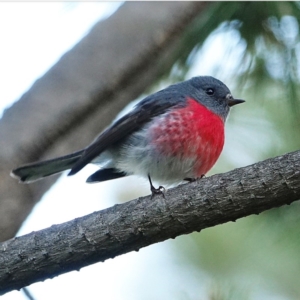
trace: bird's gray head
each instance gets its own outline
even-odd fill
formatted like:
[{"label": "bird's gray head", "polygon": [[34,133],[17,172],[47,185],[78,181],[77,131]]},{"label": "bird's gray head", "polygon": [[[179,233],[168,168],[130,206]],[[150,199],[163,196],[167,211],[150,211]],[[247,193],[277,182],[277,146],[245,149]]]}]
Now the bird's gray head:
[{"label": "bird's gray head", "polygon": [[228,114],[231,106],[242,103],[246,101],[239,99],[234,99],[230,91],[226,85],[222,82],[215,78],[210,76],[198,76],[200,77],[195,77],[185,82],[188,84],[189,95],[196,100],[213,112],[217,114],[225,121]]}]

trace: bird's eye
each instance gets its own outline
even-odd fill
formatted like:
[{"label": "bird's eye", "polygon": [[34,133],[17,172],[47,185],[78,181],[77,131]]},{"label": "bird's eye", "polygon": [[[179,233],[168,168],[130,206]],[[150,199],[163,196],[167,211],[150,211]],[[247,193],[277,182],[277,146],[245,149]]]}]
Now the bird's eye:
[{"label": "bird's eye", "polygon": [[215,91],[213,90],[215,89],[209,88],[207,89],[206,90],[206,94],[211,96],[212,95],[213,95]]}]

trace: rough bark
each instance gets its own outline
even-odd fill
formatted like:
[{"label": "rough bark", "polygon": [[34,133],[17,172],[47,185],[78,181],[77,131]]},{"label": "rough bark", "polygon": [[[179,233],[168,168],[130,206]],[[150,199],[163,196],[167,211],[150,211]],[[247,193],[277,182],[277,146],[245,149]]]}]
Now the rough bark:
[{"label": "rough bark", "polygon": [[24,220],[41,197],[58,178],[54,177],[29,185],[20,185],[13,179],[9,177],[10,170],[22,164],[69,153],[82,148],[91,142],[98,133],[110,123],[117,113],[129,102],[137,97],[163,73],[171,67],[178,56],[177,49],[188,26],[209,4],[205,2],[185,2],[127,2],[111,17],[95,25],[86,37],[67,53],[41,78],[13,106],[6,110],[0,122],[0,189],[1,193],[0,204],[0,241],[10,238],[15,234]]},{"label": "rough bark", "polygon": [[151,200],[150,197],[144,197],[94,213],[78,219],[10,240],[0,244],[0,295],[15,289],[19,289],[32,283],[56,276],[98,262],[132,251],[137,251],[141,248],[180,235],[189,233],[237,219],[252,214],[257,214],[268,209],[291,203],[300,198],[300,150],[223,174],[216,175],[189,184],[185,184],[168,191],[164,200],[161,196]]}]

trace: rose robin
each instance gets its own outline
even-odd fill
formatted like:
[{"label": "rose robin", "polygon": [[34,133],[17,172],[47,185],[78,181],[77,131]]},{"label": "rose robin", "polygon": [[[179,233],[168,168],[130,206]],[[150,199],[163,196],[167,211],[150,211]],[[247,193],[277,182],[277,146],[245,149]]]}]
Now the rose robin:
[{"label": "rose robin", "polygon": [[27,183],[70,169],[69,175],[74,175],[89,163],[101,165],[101,168],[88,178],[86,182],[100,182],[130,175],[138,175],[149,179],[152,194],[162,193],[162,186],[154,189],[151,179],[163,184],[173,184],[187,180],[191,181],[205,175],[212,167],[220,156],[224,143],[224,126],[231,106],[245,102],[240,99],[235,99],[226,85],[220,81],[210,76],[200,76],[170,86],[143,99],[127,114],[116,121],[99,135],[94,142],[82,150],[68,155],[40,162],[24,165],[12,171],[12,176],[18,178],[22,182]]}]

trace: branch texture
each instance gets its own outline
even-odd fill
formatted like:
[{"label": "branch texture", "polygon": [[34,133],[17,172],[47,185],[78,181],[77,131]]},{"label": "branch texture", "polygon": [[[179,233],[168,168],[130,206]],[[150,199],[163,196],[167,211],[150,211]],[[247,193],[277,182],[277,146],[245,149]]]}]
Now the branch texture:
[{"label": "branch texture", "polygon": [[197,231],[253,214],[257,214],[268,209],[291,203],[296,200],[300,199],[300,150],[223,174],[219,174],[171,189],[166,193],[166,199],[157,196],[152,200],[148,197],[144,197],[91,214],[84,217],[4,242],[0,246],[0,295],[15,289],[19,289],[35,282],[44,280],[98,262],[132,251],[137,251],[143,247],[181,235]]}]

